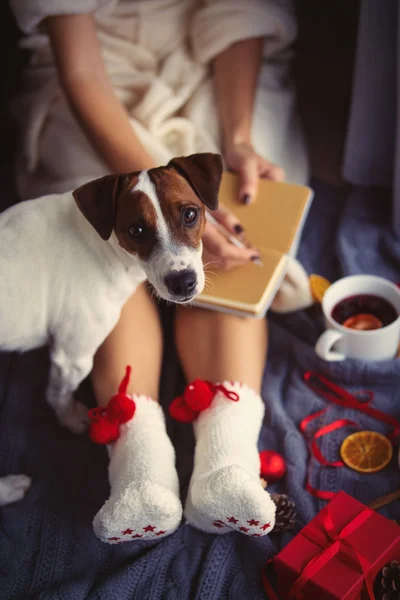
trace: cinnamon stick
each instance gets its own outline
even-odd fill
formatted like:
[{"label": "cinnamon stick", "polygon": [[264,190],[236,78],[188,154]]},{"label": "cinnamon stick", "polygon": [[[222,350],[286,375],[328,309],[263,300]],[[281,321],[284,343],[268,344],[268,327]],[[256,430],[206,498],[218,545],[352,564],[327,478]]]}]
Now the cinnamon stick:
[{"label": "cinnamon stick", "polygon": [[383,496],[378,498],[375,500],[370,504],[369,503],[369,508],[376,510],[396,500],[400,499],[400,489]]}]

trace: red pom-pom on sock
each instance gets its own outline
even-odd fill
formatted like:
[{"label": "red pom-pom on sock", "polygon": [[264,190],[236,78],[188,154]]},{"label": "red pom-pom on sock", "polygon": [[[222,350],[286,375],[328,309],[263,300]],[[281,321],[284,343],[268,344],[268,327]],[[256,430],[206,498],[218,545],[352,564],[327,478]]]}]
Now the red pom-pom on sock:
[{"label": "red pom-pom on sock", "polygon": [[107,406],[110,419],[114,419],[121,423],[125,423],[131,419],[134,415],[136,406],[133,400],[127,396],[120,393],[116,393],[110,400]]},{"label": "red pom-pom on sock", "polygon": [[130,365],[126,369],[126,373],[118,389],[118,393],[112,397],[107,406],[91,409],[88,414],[91,422],[89,429],[89,436],[92,441],[99,444],[108,444],[118,439],[120,432],[120,425],[125,423],[132,419],[134,415],[136,407],[135,403],[127,394],[131,370]]},{"label": "red pom-pom on sock", "polygon": [[173,400],[169,407],[169,412],[171,417],[180,422],[186,423],[190,423],[194,421],[197,417],[199,413],[191,409],[185,402],[183,396],[179,396]]},{"label": "red pom-pom on sock", "polygon": [[111,420],[115,419],[121,423],[125,423],[133,418],[136,406],[134,402],[127,394],[127,390],[129,383],[131,372],[131,367],[127,365],[125,375],[118,388],[118,393],[111,398],[107,406],[107,411]]},{"label": "red pom-pom on sock", "polygon": [[189,407],[194,411],[200,412],[208,408],[211,404],[216,392],[215,386],[212,387],[208,382],[198,379],[189,384],[185,389],[184,394],[184,400],[188,407]]},{"label": "red pom-pom on sock", "polygon": [[94,420],[91,423],[89,429],[89,436],[91,440],[95,443],[100,444],[107,444],[111,443],[116,440],[119,436],[119,426],[118,422],[114,421],[109,421],[106,416],[96,416]]},{"label": "red pom-pom on sock", "polygon": [[209,408],[217,392],[223,393],[227,399],[235,402],[239,400],[239,395],[235,392],[228,390],[221,384],[216,385],[208,381],[198,380],[192,382],[186,387],[182,396],[176,398],[171,404],[169,408],[170,415],[177,421],[188,423],[193,422],[199,415],[203,411]]}]

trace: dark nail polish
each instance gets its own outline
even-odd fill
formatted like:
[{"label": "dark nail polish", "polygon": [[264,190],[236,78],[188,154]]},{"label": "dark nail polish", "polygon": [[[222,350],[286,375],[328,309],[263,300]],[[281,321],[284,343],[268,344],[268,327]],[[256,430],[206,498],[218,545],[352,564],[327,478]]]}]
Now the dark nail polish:
[{"label": "dark nail polish", "polygon": [[251,257],[251,260],[254,261],[261,260],[260,256],[259,255],[255,255]]},{"label": "dark nail polish", "polygon": [[251,198],[249,194],[245,194],[242,198],[242,202],[247,205],[250,204]]},{"label": "dark nail polish", "polygon": [[234,231],[239,235],[243,233],[244,232],[244,228],[239,224],[236,224],[234,227]]}]

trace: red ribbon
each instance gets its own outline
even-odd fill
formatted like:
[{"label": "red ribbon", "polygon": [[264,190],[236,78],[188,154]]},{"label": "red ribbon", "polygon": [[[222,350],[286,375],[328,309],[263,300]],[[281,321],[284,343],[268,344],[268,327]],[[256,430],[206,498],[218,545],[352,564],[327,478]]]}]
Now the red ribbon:
[{"label": "red ribbon", "polygon": [[118,393],[111,398],[108,404],[104,407],[98,407],[88,411],[88,415],[91,422],[89,428],[89,437],[93,442],[101,444],[108,444],[118,439],[120,431],[120,425],[130,420],[134,415],[136,407],[135,403],[127,394],[131,371],[131,367],[127,365],[125,375],[118,389]]},{"label": "red ribbon", "polygon": [[348,392],[325,377],[310,371],[304,374],[304,380],[310,389],[327,400],[345,408],[350,408],[356,410],[372,417],[390,426],[394,429],[387,437],[392,441],[400,436],[400,422],[395,418],[381,411],[370,406],[370,402],[373,398],[372,392],[364,392],[370,399],[366,402],[362,402],[354,395]]},{"label": "red ribbon", "polygon": [[230,400],[236,402],[239,400],[239,395],[235,392],[228,390],[221,384],[217,385],[207,381],[199,380],[195,380],[185,388],[183,395],[174,399],[169,408],[170,415],[177,421],[189,423],[194,421],[202,411],[206,410],[211,404],[217,392],[221,392]]},{"label": "red ribbon", "polygon": [[[303,597],[303,590],[306,584],[334,557],[340,553],[344,554],[348,558],[353,557],[353,561],[355,566],[360,568],[364,578],[367,591],[370,600],[374,600],[373,583],[371,573],[371,566],[369,562],[347,538],[367,521],[374,513],[371,509],[366,508],[359,514],[338,533],[333,522],[329,504],[320,514],[322,525],[331,543],[319,553],[308,563],[294,583],[287,594],[284,600],[294,600]],[[267,578],[266,574],[263,569],[262,577],[264,586],[270,600],[280,600],[273,589]],[[305,528],[301,534],[308,537],[311,541],[320,545],[320,541],[313,538]]]},{"label": "red ribbon", "polygon": [[317,444],[316,440],[325,435],[343,427],[349,426],[358,427],[356,423],[350,420],[346,419],[342,419],[334,421],[330,424],[323,427],[316,432],[312,439],[311,444],[311,451],[313,455],[323,466],[338,467],[342,467],[345,465],[341,460],[337,461],[328,461],[323,455],[320,449]]},{"label": "red ribbon", "polygon": [[[310,371],[304,374],[304,380],[310,389],[327,400],[345,408],[350,408],[371,416],[380,421],[391,426],[393,430],[387,437],[392,440],[398,437],[400,433],[400,422],[383,412],[370,406],[370,402],[374,399],[371,391],[362,391],[362,395],[367,397],[367,401],[362,402],[355,395],[351,394],[325,377]],[[358,429],[361,427],[356,422],[346,419],[339,419],[317,430],[311,439],[310,450],[311,454],[321,465],[338,468],[344,466],[343,461],[328,461],[323,455],[317,444],[317,440],[325,435],[343,427],[353,427]],[[334,492],[323,490],[319,490],[313,487],[308,479],[306,486],[308,492],[322,500],[330,500],[335,496]],[[325,413],[328,409],[326,408],[304,418],[300,424],[300,429],[304,435],[308,425],[312,421]]]},{"label": "red ribbon", "polygon": [[269,600],[281,600],[283,599],[279,599],[276,593],[271,584],[268,580],[266,572],[267,565],[273,563],[273,559],[270,559],[262,570],[261,576],[263,585],[265,590],[268,595]]}]

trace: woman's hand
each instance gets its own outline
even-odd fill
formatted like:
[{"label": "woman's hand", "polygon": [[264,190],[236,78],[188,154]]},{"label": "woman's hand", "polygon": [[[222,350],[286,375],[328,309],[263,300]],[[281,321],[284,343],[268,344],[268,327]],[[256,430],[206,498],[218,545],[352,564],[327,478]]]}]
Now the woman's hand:
[{"label": "woman's hand", "polygon": [[[205,267],[210,266],[211,271],[215,268],[219,269],[228,270],[242,266],[252,260],[259,258],[258,251],[250,246],[243,248],[238,248],[227,240],[226,236],[222,233],[213,225],[207,222],[204,234],[202,239],[203,243],[203,262]],[[230,213],[221,207],[212,213],[212,216],[231,234],[235,236],[244,243],[244,231],[238,220]]]},{"label": "woman's hand", "polygon": [[239,192],[240,201],[248,205],[256,195],[259,178],[264,178],[273,181],[283,181],[285,177],[283,169],[258,155],[250,143],[239,143],[228,148],[225,154],[225,161],[228,168],[238,174],[241,180]]},{"label": "woman's hand", "polygon": [[[281,181],[285,178],[283,169],[259,156],[249,143],[241,143],[230,147],[225,156],[225,161],[229,169],[237,173],[241,179],[239,197],[242,202],[249,204],[256,195],[259,177],[274,181]],[[224,235],[215,227],[211,224],[207,223],[203,238],[203,261],[205,265],[209,264],[211,269],[216,268],[227,270],[239,267],[259,257],[257,250],[250,247],[238,248],[228,241]],[[245,232],[237,219],[221,206],[213,215],[231,234],[237,236],[239,240],[244,241]]]}]

